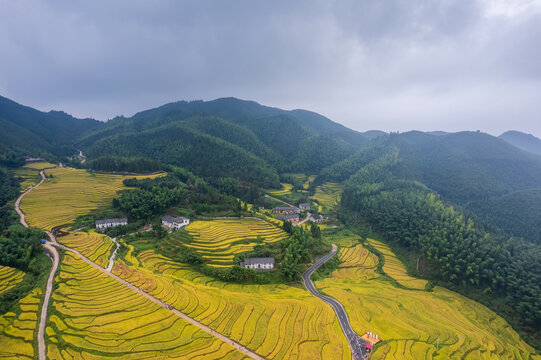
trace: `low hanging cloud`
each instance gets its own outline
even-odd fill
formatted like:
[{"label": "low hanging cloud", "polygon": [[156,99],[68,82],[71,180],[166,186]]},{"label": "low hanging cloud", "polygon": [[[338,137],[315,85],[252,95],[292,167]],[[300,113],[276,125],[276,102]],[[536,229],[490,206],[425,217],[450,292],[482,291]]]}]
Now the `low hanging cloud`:
[{"label": "low hanging cloud", "polygon": [[424,130],[480,130],[496,134],[512,128],[541,135],[541,47],[541,1],[482,0],[478,1],[326,1],[155,1],[0,1],[0,67],[0,95],[43,110],[60,109],[81,117],[93,117],[104,120],[120,114],[127,115],[171,101],[233,96],[285,108],[304,108],[319,112],[356,130],[381,129],[388,131],[417,129]]}]

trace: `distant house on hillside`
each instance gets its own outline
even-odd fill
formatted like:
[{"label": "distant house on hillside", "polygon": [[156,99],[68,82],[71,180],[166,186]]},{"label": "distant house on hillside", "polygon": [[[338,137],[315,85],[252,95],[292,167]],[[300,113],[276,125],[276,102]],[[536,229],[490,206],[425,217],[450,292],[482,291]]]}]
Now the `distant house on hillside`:
[{"label": "distant house on hillside", "polygon": [[26,156],[25,157],[25,162],[28,163],[33,163],[45,161],[44,159],[39,157],[35,158],[30,157]]},{"label": "distant house on hillside", "polygon": [[299,205],[299,209],[304,210],[310,210],[311,206],[310,203],[302,203],[300,204]]},{"label": "distant house on hillside", "polygon": [[175,229],[179,229],[184,226],[189,224],[190,222],[191,221],[187,218],[183,217],[174,217],[167,215],[163,217],[162,218],[162,224],[170,228]]},{"label": "distant house on hillside", "polygon": [[271,257],[267,257],[269,258],[247,258],[242,262],[240,264],[241,267],[253,269],[258,270],[270,270],[274,269],[275,259]]},{"label": "distant house on hillside", "polygon": [[298,213],[299,211],[299,209],[295,207],[291,207],[287,206],[289,207],[277,207],[273,208],[273,213],[286,214],[291,214]]},{"label": "distant house on hillside", "polygon": [[125,218],[115,218],[113,219],[96,220],[95,223],[96,228],[101,229],[103,229],[111,227],[123,225],[127,225],[129,221]]},{"label": "distant house on hillside", "polygon": [[309,220],[315,223],[322,223],[324,221],[324,217],[322,215],[318,214],[311,214]]},{"label": "distant house on hillside", "polygon": [[285,222],[290,222],[293,224],[297,224],[300,220],[299,214],[288,214],[281,217],[276,218]]}]

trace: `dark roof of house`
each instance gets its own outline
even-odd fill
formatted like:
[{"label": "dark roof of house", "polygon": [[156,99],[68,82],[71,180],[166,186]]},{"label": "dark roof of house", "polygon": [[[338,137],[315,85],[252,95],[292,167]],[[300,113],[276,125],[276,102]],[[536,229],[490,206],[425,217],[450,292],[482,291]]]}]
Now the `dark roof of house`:
[{"label": "dark roof of house", "polygon": [[299,204],[299,207],[310,207],[311,204],[309,203],[303,203]]},{"label": "dark roof of house", "polygon": [[256,264],[263,263],[269,263],[273,264],[275,263],[275,259],[271,257],[267,257],[265,258],[246,258],[242,263],[241,261],[241,266],[246,265]]},{"label": "dark roof of house", "polygon": [[298,209],[295,207],[274,207],[273,210],[294,210],[294,211]]},{"label": "dark roof of house", "polygon": [[299,215],[297,214],[289,214],[282,216],[277,219],[283,220],[284,219],[288,219],[299,218]]},{"label": "dark roof of house", "polygon": [[165,221],[170,223],[175,222],[183,222],[185,220],[189,220],[188,218],[182,217],[174,217],[167,215],[163,217],[162,216],[162,221]]},{"label": "dark roof of house", "polygon": [[313,214],[309,217],[315,219],[323,219],[323,216],[319,214],[315,215],[317,214]]},{"label": "dark roof of house", "polygon": [[112,218],[114,219],[110,219],[96,220],[95,223],[96,225],[101,224],[113,223],[118,222],[126,222],[127,224],[128,219],[126,218]]}]

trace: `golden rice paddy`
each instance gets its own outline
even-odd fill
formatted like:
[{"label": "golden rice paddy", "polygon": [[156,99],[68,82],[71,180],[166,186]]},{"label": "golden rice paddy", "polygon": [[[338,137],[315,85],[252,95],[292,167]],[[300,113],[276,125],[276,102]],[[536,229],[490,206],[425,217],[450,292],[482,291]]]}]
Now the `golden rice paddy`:
[{"label": "golden rice paddy", "polygon": [[46,180],[43,184],[26,195],[21,202],[21,209],[25,213],[27,222],[32,226],[44,229],[48,229],[73,222],[78,216],[87,214],[92,210],[104,205],[111,201],[118,191],[126,188],[121,181],[127,178],[144,178],[161,176],[161,174],[144,176],[100,174],[91,173],[84,170],[69,168],[55,168],[44,171],[53,177]]},{"label": "golden rice paddy", "polygon": [[6,266],[0,266],[0,293],[7,291],[12,288],[16,285],[21,282],[24,276],[24,272],[20,270]]},{"label": "golden rice paddy", "polygon": [[193,222],[187,226],[183,230],[174,232],[164,241],[169,242],[174,246],[181,243],[184,245],[193,249],[208,261],[211,266],[219,267],[232,266],[235,254],[253,250],[254,246],[258,244],[258,237],[261,238],[262,243],[271,243],[284,239],[288,235],[277,227],[261,219],[247,218],[243,219],[230,219],[206,221],[197,221]]},{"label": "golden rice paddy", "polygon": [[281,183],[282,188],[278,190],[274,189],[270,189],[264,190],[269,194],[275,196],[282,196],[290,194],[293,187],[293,185],[291,184],[285,183]]},{"label": "golden rice paddy", "polygon": [[403,286],[412,289],[424,289],[427,284],[426,280],[419,279],[408,275],[405,267],[403,264],[390,249],[387,245],[379,241],[372,239],[367,239],[368,243],[370,244],[384,256],[385,260],[383,266],[383,271]]},{"label": "golden rice paddy", "polygon": [[240,343],[255,352],[269,359],[351,359],[347,344],[332,309],[303,289],[282,285],[248,285],[224,283],[205,276],[150,250],[139,253],[138,261],[129,266],[121,260],[116,262],[113,272],[156,297],[170,304],[197,320]]},{"label": "golden rice paddy", "polygon": [[36,184],[41,178],[40,171],[47,168],[52,168],[56,165],[46,162],[40,162],[38,163],[29,163],[20,168],[15,171],[15,176],[23,178],[23,180],[21,183],[21,193],[27,190]]},{"label": "golden rice paddy", "polygon": [[114,243],[107,236],[91,231],[89,232],[73,232],[61,237],[57,237],[57,241],[62,244],[79,251],[83,255],[102,267],[107,267],[112,247],[113,249]]},{"label": "golden rice paddy", "polygon": [[318,201],[322,205],[330,209],[337,205],[340,201],[340,198],[342,190],[340,184],[336,183],[332,183],[328,182],[316,187],[315,195],[310,198]]},{"label": "golden rice paddy", "polygon": [[67,253],[62,264],[57,280],[58,288],[52,295],[55,312],[50,318],[46,330],[48,345],[48,359],[131,359],[166,358],[189,359],[244,359],[243,354],[209,334],[190,324],[136,292],[87,264],[71,253]]},{"label": "golden rice paddy", "polygon": [[339,255],[343,262],[341,269],[334,272],[332,277],[315,283],[323,292],[334,297],[342,303],[348,313],[353,328],[359,335],[371,331],[384,341],[376,345],[372,359],[382,360],[399,359],[528,359],[536,359],[534,350],[522,340],[506,321],[484,306],[453,292],[437,286],[433,292],[403,289],[395,286],[384,278],[374,273],[378,261],[359,244],[349,250],[343,249]]},{"label": "golden rice paddy", "polygon": [[18,315],[12,311],[0,316],[0,359],[34,359],[34,351],[33,344],[34,334],[37,324],[37,316],[39,308],[41,293],[41,289],[35,289],[27,296],[19,301],[18,306]]}]

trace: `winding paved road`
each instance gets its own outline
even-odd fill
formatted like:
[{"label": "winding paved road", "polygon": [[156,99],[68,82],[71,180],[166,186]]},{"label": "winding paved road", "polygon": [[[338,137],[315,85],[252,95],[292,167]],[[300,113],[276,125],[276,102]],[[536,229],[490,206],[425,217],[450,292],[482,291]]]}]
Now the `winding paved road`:
[{"label": "winding paved road", "polygon": [[311,294],[319,298],[332,307],[338,318],[341,327],[348,341],[352,354],[352,359],[356,360],[365,358],[365,347],[366,343],[352,328],[350,324],[349,319],[345,310],[340,302],[333,298],[319,293],[310,278],[313,273],[322,265],[335,255],[338,247],[332,243],[332,250],[327,254],[317,259],[311,267],[302,274],[304,285]]}]

